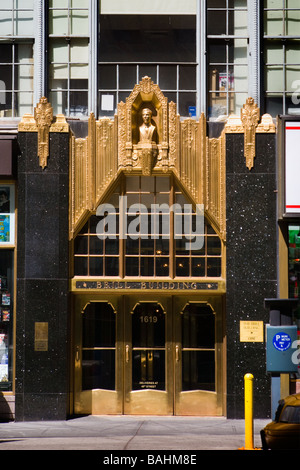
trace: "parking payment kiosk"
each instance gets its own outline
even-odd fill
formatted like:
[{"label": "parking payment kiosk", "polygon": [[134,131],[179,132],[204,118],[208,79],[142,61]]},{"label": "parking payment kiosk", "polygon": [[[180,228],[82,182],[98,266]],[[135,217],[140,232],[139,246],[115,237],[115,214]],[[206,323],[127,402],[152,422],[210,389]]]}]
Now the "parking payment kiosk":
[{"label": "parking payment kiosk", "polygon": [[267,325],[267,333],[266,356],[267,372],[286,373],[294,373],[298,371],[298,361],[295,360],[295,352],[297,348],[297,325],[289,325],[273,326]]}]

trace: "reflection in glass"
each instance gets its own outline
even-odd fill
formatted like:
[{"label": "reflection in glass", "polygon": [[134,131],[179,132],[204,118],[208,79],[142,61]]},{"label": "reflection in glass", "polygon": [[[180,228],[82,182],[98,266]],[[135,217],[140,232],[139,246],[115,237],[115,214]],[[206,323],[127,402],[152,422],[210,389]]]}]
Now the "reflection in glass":
[{"label": "reflection in glass", "polygon": [[195,390],[200,390],[215,391],[215,362],[214,351],[182,351],[182,391]]},{"label": "reflection in glass", "polygon": [[109,390],[115,390],[115,350],[96,350],[94,351],[83,351],[82,356],[82,390],[102,389]]},{"label": "reflection in glass", "polygon": [[221,273],[221,258],[207,258],[207,276],[212,277],[220,277]]}]

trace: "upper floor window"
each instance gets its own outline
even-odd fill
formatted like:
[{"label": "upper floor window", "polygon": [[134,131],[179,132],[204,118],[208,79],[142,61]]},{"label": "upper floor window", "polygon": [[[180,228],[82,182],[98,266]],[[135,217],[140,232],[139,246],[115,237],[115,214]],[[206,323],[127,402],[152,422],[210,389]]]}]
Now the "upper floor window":
[{"label": "upper floor window", "polygon": [[0,43],[1,56],[0,61],[0,117],[12,117],[21,116],[26,113],[32,113],[33,107],[33,77],[34,73],[33,68],[33,43],[28,43],[11,41],[11,42]]},{"label": "upper floor window", "polygon": [[247,17],[247,0],[207,0],[207,26],[208,80],[207,84],[208,104],[208,115],[211,120],[216,120],[224,118],[232,113],[239,114],[241,108],[245,102],[248,94],[248,73],[247,46],[248,40]]},{"label": "upper floor window", "polygon": [[0,117],[16,117],[32,111],[33,107],[33,51],[34,21],[33,0],[9,0],[1,2],[0,10],[0,48],[1,52],[0,57]]},{"label": "upper floor window", "polygon": [[281,114],[299,114],[300,74],[300,10],[298,0],[264,0],[264,67],[265,111],[274,116]]},{"label": "upper floor window", "polygon": [[0,36],[21,37],[21,36],[30,37],[34,36],[34,0],[6,0],[1,2],[0,11],[0,21],[1,27]]},{"label": "upper floor window", "polygon": [[196,15],[100,15],[99,29],[100,33],[98,76],[99,115],[114,116],[118,102],[124,101],[134,86],[146,75],[159,85],[163,93],[169,100],[177,103],[179,113],[183,116],[189,116],[196,102]]},{"label": "upper floor window", "polygon": [[88,71],[89,49],[89,0],[50,0],[49,7],[49,98],[55,114],[61,113],[70,117],[86,117],[88,114],[88,83],[89,75]]}]

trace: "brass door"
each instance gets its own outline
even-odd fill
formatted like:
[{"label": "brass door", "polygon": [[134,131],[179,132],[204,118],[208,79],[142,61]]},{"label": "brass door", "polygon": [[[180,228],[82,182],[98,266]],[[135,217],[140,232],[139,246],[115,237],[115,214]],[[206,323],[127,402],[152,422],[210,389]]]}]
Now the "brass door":
[{"label": "brass door", "polygon": [[76,299],[75,308],[75,336],[74,411],[78,414],[123,414],[123,375],[122,371],[123,357],[123,344],[122,340],[123,334],[122,297],[114,296],[83,296]]},{"label": "brass door", "polygon": [[82,296],[77,300],[75,311],[75,385],[74,402],[75,414],[133,414],[156,415],[222,415],[222,318],[221,297],[191,299],[187,297],[166,295],[156,295],[138,295]]},{"label": "brass door", "polygon": [[124,414],[132,414],[167,415],[173,414],[173,369],[172,364],[173,360],[172,353],[172,312],[171,297],[143,296],[143,300],[138,297],[126,297],[125,344],[124,405]]},{"label": "brass door", "polygon": [[174,343],[175,352],[174,373],[175,390],[174,401],[174,414],[181,415],[209,415],[213,416],[222,415],[222,394],[223,390],[222,377],[222,301],[221,297],[213,297],[205,299],[193,300],[177,297],[174,300]]}]

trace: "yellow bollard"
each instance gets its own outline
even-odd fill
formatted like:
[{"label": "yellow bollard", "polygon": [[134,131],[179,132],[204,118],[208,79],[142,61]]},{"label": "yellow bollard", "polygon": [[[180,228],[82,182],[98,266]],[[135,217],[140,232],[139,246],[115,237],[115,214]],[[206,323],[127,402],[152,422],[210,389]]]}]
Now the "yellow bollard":
[{"label": "yellow bollard", "polygon": [[244,401],[245,411],[244,409],[245,415],[245,447],[239,449],[241,450],[259,450],[255,448],[254,449],[253,427],[253,374],[247,373],[244,377]]},{"label": "yellow bollard", "polygon": [[249,373],[244,376],[245,394],[244,398],[245,402],[245,450],[254,450],[253,443],[253,375]]}]

